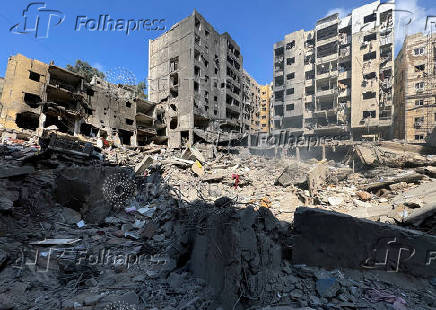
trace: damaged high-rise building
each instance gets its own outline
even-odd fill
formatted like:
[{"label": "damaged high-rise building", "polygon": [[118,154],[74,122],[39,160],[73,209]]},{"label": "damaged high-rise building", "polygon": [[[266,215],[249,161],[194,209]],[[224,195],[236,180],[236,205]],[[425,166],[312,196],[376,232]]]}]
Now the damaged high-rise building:
[{"label": "damaged high-rise building", "polygon": [[260,88],[260,97],[259,118],[260,126],[259,130],[260,132],[269,133],[271,129],[271,122],[270,111],[272,92],[272,88],[271,84],[266,84],[268,85],[262,85]]},{"label": "damaged high-rise building", "polygon": [[393,110],[393,68],[394,12],[395,4],[391,2],[383,3],[377,1],[352,10],[351,14],[343,18],[336,14],[328,16],[317,21],[314,29],[308,31],[300,30],[286,35],[284,39],[274,44],[273,104],[274,111],[273,122],[273,133],[279,140],[291,136],[309,135],[350,137],[357,140],[368,137],[375,138],[389,138],[392,134],[391,130]]},{"label": "damaged high-rise building", "polygon": [[54,128],[60,132],[87,137],[100,137],[113,141],[117,144],[132,145],[144,145],[156,137],[157,133],[153,125],[154,121],[154,104],[136,96],[134,85],[114,85],[96,77],[89,84],[85,81],[83,76],[52,64],[48,64],[18,54],[9,58],[5,77],[3,93],[1,97],[1,112],[0,123],[5,129],[37,131],[40,135],[45,128]]},{"label": "damaged high-rise building", "polygon": [[430,33],[426,35],[418,33],[406,37],[402,48],[395,61],[395,91],[394,137],[414,143],[421,143],[428,142],[431,135],[436,136],[436,46],[436,34]]},{"label": "damaged high-rise building", "polygon": [[242,118],[243,116],[244,131],[254,132],[258,130],[260,126],[260,121],[259,123],[260,115],[260,86],[254,78],[244,69],[243,72],[243,105],[242,107],[243,111]]},{"label": "damaged high-rise building", "polygon": [[[150,100],[166,107],[166,133],[168,137],[168,146],[173,147],[179,147],[187,143],[193,143],[195,139],[205,137],[206,133],[219,132],[226,134],[239,134],[250,131],[254,108],[259,100],[258,84],[243,70],[243,58],[238,45],[227,32],[219,34],[195,9],[192,14],[171,27],[171,29],[156,39],[149,41],[149,96]],[[250,92],[244,96],[244,88]]]}]

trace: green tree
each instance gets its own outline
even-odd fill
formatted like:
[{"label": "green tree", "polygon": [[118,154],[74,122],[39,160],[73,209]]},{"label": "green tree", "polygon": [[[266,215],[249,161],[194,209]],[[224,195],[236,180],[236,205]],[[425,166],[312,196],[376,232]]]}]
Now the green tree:
[{"label": "green tree", "polygon": [[101,78],[105,78],[105,74],[97,69],[97,68],[92,67],[88,62],[80,60],[76,60],[76,62],[74,66],[67,64],[66,69],[79,74],[83,76],[88,83],[91,82],[93,76],[95,75]]},{"label": "green tree", "polygon": [[138,97],[145,99],[147,99],[147,94],[145,93],[146,89],[146,84],[143,80],[136,85],[136,92]]}]

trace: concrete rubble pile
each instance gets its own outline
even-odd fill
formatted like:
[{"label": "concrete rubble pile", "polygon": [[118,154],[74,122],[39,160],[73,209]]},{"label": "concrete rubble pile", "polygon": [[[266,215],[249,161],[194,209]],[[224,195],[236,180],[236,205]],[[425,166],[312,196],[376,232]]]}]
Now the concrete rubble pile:
[{"label": "concrete rubble pile", "polygon": [[[45,139],[19,139],[6,136],[0,149],[0,309],[223,309],[434,309],[436,305],[436,250],[435,221],[436,181],[432,162],[424,161],[422,165],[394,167],[378,160],[377,164],[358,162],[362,147],[372,149],[372,145],[361,145],[343,162],[312,159],[301,162],[289,157],[271,158],[251,155],[247,148],[197,144],[177,151],[159,145],[125,148],[89,144],[65,137],[48,135]],[[396,251],[382,264],[380,258],[391,244]]]}]

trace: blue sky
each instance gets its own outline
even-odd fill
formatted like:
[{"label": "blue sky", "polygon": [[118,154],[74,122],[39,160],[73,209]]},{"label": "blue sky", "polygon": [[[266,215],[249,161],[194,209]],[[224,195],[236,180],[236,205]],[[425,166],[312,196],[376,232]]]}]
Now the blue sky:
[{"label": "blue sky", "polygon": [[[57,10],[63,13],[65,18],[61,24],[50,27],[47,38],[35,38],[34,33],[17,34],[9,31],[12,26],[23,21],[22,12],[31,1],[4,1],[0,13],[0,33],[2,45],[0,49],[0,76],[4,76],[8,57],[18,53],[47,62],[54,60],[56,65],[63,66],[74,63],[76,59],[82,59],[97,67],[104,72],[118,72],[122,67],[122,72],[129,72],[139,82],[147,77],[148,40],[158,37],[164,31],[136,31],[127,35],[123,32],[99,31],[74,31],[77,15],[97,19],[100,14],[107,14],[114,19],[166,19],[163,23],[168,29],[175,23],[191,14],[195,7],[219,32],[229,32],[235,41],[240,45],[244,60],[244,68],[261,84],[269,83],[272,79],[273,43],[284,38],[284,34],[301,29],[311,29],[317,19],[321,18],[332,12],[347,13],[353,8],[373,1],[359,0],[278,0],[262,1],[258,0],[242,1],[196,1],[192,0],[178,1],[133,1],[109,0],[92,1],[88,0],[62,1],[45,1],[46,9]],[[414,18],[408,33],[423,31],[426,15],[436,15],[436,0],[397,0],[399,6],[414,13]],[[398,31],[397,46],[401,43],[405,31]],[[52,17],[51,26],[55,23],[57,17]]]}]

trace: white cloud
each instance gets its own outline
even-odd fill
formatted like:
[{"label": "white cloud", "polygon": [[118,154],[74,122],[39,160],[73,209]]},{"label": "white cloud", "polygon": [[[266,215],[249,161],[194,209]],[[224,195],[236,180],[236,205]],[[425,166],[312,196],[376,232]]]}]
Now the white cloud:
[{"label": "white cloud", "polygon": [[[426,30],[425,31],[427,16],[436,16],[436,9],[434,8],[427,8],[420,6],[420,0],[396,0],[395,25],[395,52],[398,53],[402,46],[406,35],[414,34],[420,32],[427,33],[429,29],[429,25]],[[351,11],[350,9],[342,8],[335,8],[328,11],[326,15],[327,16],[337,13],[339,13],[339,18],[342,18],[348,15]],[[431,20],[436,22],[436,17],[431,18]],[[436,32],[435,28],[433,32]]]},{"label": "white cloud", "polygon": [[336,13],[339,13],[339,18],[341,19],[347,16],[350,12],[351,11],[344,8],[335,8],[330,10],[329,10],[326,15],[326,17]]},{"label": "white cloud", "polygon": [[[436,15],[436,9],[432,8],[425,8],[420,6],[418,0],[396,0],[395,27],[395,49],[397,53],[401,48],[406,35],[414,34],[420,32],[427,33],[430,27],[427,27],[427,31],[425,30],[426,24],[427,16]],[[436,18],[432,18],[433,22]]]},{"label": "white cloud", "polygon": [[95,63],[91,66],[97,69],[102,72],[104,72],[104,66],[101,64],[97,62]]}]

